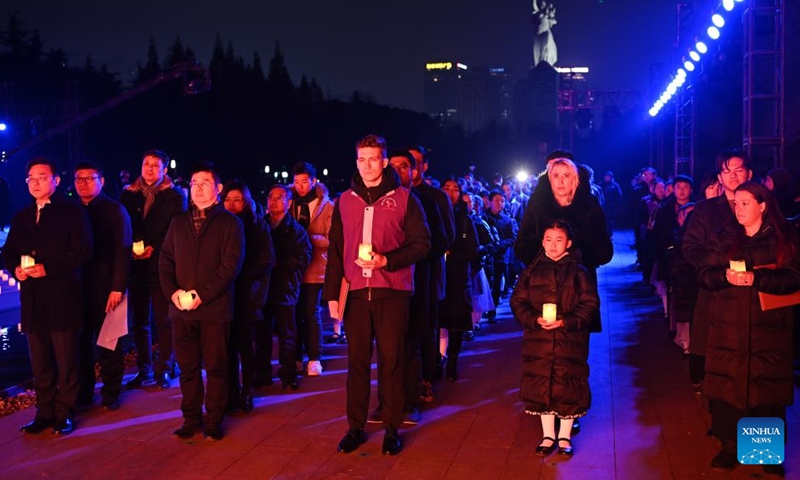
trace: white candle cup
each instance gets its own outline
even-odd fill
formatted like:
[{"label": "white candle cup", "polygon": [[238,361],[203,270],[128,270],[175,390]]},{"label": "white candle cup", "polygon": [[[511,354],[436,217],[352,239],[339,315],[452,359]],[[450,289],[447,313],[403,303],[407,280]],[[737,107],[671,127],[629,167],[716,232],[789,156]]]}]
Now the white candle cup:
[{"label": "white candle cup", "polygon": [[133,243],[132,249],[134,254],[138,255],[142,255],[144,253],[145,249],[144,242],[142,241],[138,241]]},{"label": "white candle cup", "polygon": [[0,278],[2,278],[2,281],[8,281],[9,279],[9,275],[5,273],[4,272]]},{"label": "white candle cup", "polygon": [[16,285],[16,279],[12,278],[10,278],[8,282],[9,282],[9,286],[13,287],[14,286]]},{"label": "white candle cup", "polygon": [[194,298],[191,292],[183,292],[179,294],[179,302],[182,310],[188,310],[192,306],[194,302]]},{"label": "white candle cup", "polygon": [[372,244],[360,243],[358,253],[358,258],[364,261],[373,261],[372,248]]},{"label": "white candle cup", "polygon": [[730,260],[730,269],[736,272],[746,272],[747,270],[746,268],[746,264],[744,260]]},{"label": "white candle cup", "polygon": [[544,303],[542,309],[542,316],[544,320],[548,323],[555,323],[557,316],[557,309],[556,304],[550,303]]},{"label": "white candle cup", "polygon": [[35,260],[33,257],[26,255],[22,255],[21,257],[21,261],[20,266],[23,268],[27,268],[31,267],[35,265]]}]

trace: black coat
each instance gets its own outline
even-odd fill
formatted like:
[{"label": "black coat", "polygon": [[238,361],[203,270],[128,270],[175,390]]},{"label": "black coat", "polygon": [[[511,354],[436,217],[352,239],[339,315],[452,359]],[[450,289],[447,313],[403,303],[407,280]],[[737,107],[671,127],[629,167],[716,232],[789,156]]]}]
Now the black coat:
[{"label": "black coat", "polygon": [[465,331],[472,329],[472,321],[471,264],[478,258],[479,250],[477,235],[474,224],[467,213],[465,204],[459,202],[454,209],[456,229],[456,239],[446,257],[446,294],[440,305],[440,327],[455,331]]},{"label": "black coat", "polygon": [[[448,238],[443,219],[436,202],[430,198],[422,195],[415,186],[410,191],[419,201],[424,211],[426,220],[431,234],[431,249],[425,258],[415,264],[414,273],[414,290],[410,302],[410,312],[408,338],[416,339],[433,329],[430,323],[430,305],[432,293],[431,276],[435,266],[440,263],[444,254],[451,243]],[[440,271],[438,265],[436,271]]]},{"label": "black coat", "polygon": [[[786,407],[794,402],[792,326],[792,307],[761,311],[758,293],[787,294],[800,290],[800,258],[797,254],[779,269],[753,269],[756,267],[776,263],[777,233],[772,225],[765,223],[759,231],[734,253],[729,253],[732,242],[727,238],[723,238],[718,248],[708,252],[705,265],[699,272],[698,281],[702,287],[712,292],[709,312],[708,345],[705,369],[705,392],[709,399],[724,402],[738,409],[749,409],[759,407]],[[726,270],[729,266],[729,259],[745,259],[748,271],[754,271],[755,278],[752,286],[734,286],[726,281]]]},{"label": "black coat", "polygon": [[88,216],[82,207],[68,200],[60,194],[55,194],[41,212],[38,225],[36,221],[37,206],[35,202],[23,208],[14,215],[3,251],[3,259],[7,269],[13,274],[23,255],[33,256],[36,262],[44,266],[46,275],[41,278],[29,278],[20,283],[20,306],[21,326],[24,333],[48,333],[83,329],[85,324],[82,269],[91,258],[93,247],[92,232]]},{"label": "black coat", "polygon": [[84,286],[85,290],[88,326],[97,329],[101,328],[105,315],[105,309],[110,291],[125,293],[128,280],[132,248],[132,241],[130,217],[122,205],[101,193],[87,205],[83,205],[89,216],[94,238],[94,251],[91,259],[84,269]]},{"label": "black coat", "polygon": [[271,235],[277,261],[271,275],[267,305],[297,305],[304,271],[311,261],[312,248],[306,231],[290,214],[286,214],[277,227],[271,229]]},{"label": "black coat", "polygon": [[558,220],[568,221],[574,233],[571,251],[579,255],[579,262],[591,271],[609,262],[613,256],[613,246],[607,232],[605,215],[598,201],[590,192],[588,188],[578,188],[570,205],[563,207],[557,204],[548,179],[544,175],[531,199],[525,212],[514,246],[514,253],[525,265],[529,265],[541,248],[544,230],[549,223]]},{"label": "black coat", "polygon": [[245,251],[243,265],[235,284],[235,301],[234,320],[240,322],[253,322],[263,319],[263,308],[266,303],[270,282],[271,273],[276,262],[274,249],[269,227],[262,218],[249,215],[243,218],[245,240]]},{"label": "black coat", "polygon": [[145,201],[145,196],[139,191],[135,183],[127,186],[119,195],[119,201],[126,209],[131,219],[132,235],[133,241],[143,241],[145,246],[152,246],[154,250],[152,256],[147,259],[133,261],[131,268],[131,287],[143,287],[151,285],[159,285],[159,258],[161,247],[173,217],[179,213],[187,211],[187,199],[182,190],[174,185],[166,186],[156,194],[153,204],[149,209],[147,217],[143,217]]},{"label": "black coat", "polygon": [[233,320],[234,304],[234,283],[241,269],[244,256],[244,235],[242,222],[234,215],[226,211],[220,202],[210,208],[198,235],[195,231],[191,212],[187,211],[174,217],[162,245],[160,260],[160,277],[162,291],[169,300],[177,290],[196,290],[202,303],[197,309],[190,311],[181,310],[170,300],[169,317],[175,319],[220,322],[229,322]]},{"label": "black coat", "polygon": [[496,215],[491,212],[491,210],[487,210],[485,216],[485,220],[489,226],[495,229],[499,239],[494,250],[494,261],[510,264],[513,252],[511,251],[518,234],[518,230],[516,222],[510,217],[502,212]]},{"label": "black coat", "polygon": [[[439,214],[441,218],[446,236],[447,244],[445,250],[449,249],[455,240],[456,236],[456,228],[453,209],[449,197],[442,191],[423,182],[412,189],[416,191],[418,197],[425,197],[435,202],[438,208]],[[431,275],[430,280],[435,290],[436,300],[442,300],[446,292],[446,279],[444,255],[444,251],[440,251],[438,255],[435,259],[431,259],[437,252],[432,251],[427,255],[431,260]]]},{"label": "black coat", "polygon": [[[681,240],[681,252],[686,261],[699,270],[710,258],[706,252],[722,251],[720,244],[725,235],[721,234],[726,231],[732,232],[740,228],[727,199],[724,194],[717,197],[700,201],[696,205],[690,217],[686,219],[685,230]],[[706,352],[711,299],[709,291],[701,286],[698,290],[692,319],[691,338],[691,352],[696,355],[705,356]],[[729,232],[728,237],[733,234]]]},{"label": "black coat", "polygon": [[[510,300],[510,305],[516,321],[524,327],[522,350],[522,373],[520,397],[526,404],[526,409],[535,412],[556,412],[561,416],[578,415],[590,408],[591,398],[588,376],[589,327],[593,314],[600,306],[595,280],[573,255],[567,255],[555,263],[542,253],[532,271],[529,267],[520,277]],[[536,320],[541,316],[543,303],[556,303],[558,317],[564,321],[564,327],[551,330],[543,330]]]}]

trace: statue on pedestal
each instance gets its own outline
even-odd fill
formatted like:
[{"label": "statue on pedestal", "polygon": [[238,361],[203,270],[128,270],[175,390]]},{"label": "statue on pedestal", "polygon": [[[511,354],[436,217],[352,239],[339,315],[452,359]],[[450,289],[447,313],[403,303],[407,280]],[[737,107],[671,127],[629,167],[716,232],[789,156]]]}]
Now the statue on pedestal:
[{"label": "statue on pedestal", "polygon": [[557,23],[555,16],[556,11],[554,5],[543,0],[532,0],[532,21],[536,27],[536,35],[534,38],[533,50],[534,68],[541,62],[546,62],[553,67],[557,61],[557,49],[552,32],[552,26]]}]

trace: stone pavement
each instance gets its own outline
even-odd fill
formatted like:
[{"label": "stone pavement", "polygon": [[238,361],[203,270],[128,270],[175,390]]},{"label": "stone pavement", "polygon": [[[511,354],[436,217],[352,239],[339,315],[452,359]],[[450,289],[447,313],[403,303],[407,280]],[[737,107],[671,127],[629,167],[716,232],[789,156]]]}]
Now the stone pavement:
[{"label": "stone pavement", "polygon": [[[403,452],[393,457],[380,455],[382,432],[378,426],[368,426],[369,441],[352,454],[336,453],[336,444],[346,431],[345,404],[346,346],[326,347],[323,376],[302,379],[298,391],[282,391],[279,384],[257,390],[256,409],[250,415],[234,414],[225,421],[226,435],[222,442],[204,442],[200,434],[190,441],[178,441],[171,432],[181,424],[178,381],[167,391],[141,390],[124,393],[120,410],[109,412],[96,408],[77,417],[77,430],[63,439],[50,434],[24,435],[17,428],[34,417],[31,409],[0,419],[1,478],[178,479],[226,478],[337,479],[354,478],[441,479],[736,479],[765,477],[759,467],[738,466],[731,474],[712,471],[707,465],[718,450],[716,440],[706,436],[709,419],[688,381],[688,364],[668,335],[659,302],[641,282],[641,273],[634,270],[630,234],[616,233],[614,261],[599,270],[604,332],[592,335],[590,365],[593,406],[582,422],[582,432],[574,437],[575,457],[566,461],[555,454],[543,459],[532,452],[542,436],[538,419],[525,415],[518,397],[521,331],[509,314],[506,302],[501,306],[498,325],[485,325],[473,342],[465,342],[458,382],[440,381],[436,386],[436,401],[423,410],[423,423],[400,431],[406,444]],[[800,428],[797,408],[788,411],[787,478],[800,478]]]}]

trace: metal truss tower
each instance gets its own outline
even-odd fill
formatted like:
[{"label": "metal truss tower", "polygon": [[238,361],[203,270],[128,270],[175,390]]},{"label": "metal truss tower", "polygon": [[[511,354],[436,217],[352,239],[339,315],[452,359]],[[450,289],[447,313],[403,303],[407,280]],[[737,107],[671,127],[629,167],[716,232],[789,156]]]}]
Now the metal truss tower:
[{"label": "metal truss tower", "polygon": [[746,0],[743,18],[744,35],[743,102],[743,146],[756,165],[762,167],[784,167],[785,131],[784,102],[785,76],[785,11],[784,0]]}]

